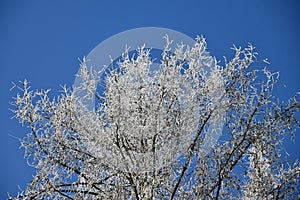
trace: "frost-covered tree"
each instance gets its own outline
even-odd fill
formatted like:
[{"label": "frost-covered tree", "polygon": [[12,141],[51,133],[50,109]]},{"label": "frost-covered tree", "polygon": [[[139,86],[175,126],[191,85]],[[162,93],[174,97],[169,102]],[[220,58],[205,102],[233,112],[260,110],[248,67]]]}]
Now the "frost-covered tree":
[{"label": "frost-covered tree", "polygon": [[[79,77],[82,80],[80,86],[69,89],[64,87],[61,95],[53,100],[48,97],[49,90],[32,91],[27,81],[17,86],[21,91],[14,99],[14,113],[19,122],[28,127],[30,131],[21,142],[29,165],[37,169],[36,174],[25,190],[20,192],[15,199],[204,199],[294,199],[300,168],[298,163],[288,163],[282,142],[288,137],[292,137],[298,125],[295,116],[300,107],[297,95],[284,104],[273,96],[273,89],[278,79],[278,74],[257,66],[265,63],[256,59],[256,53],[251,45],[244,49],[234,47],[235,54],[230,61],[225,60],[223,68],[206,50],[205,38],[198,37],[191,48],[182,44],[175,49],[170,49],[171,42],[166,36],[166,45],[162,54],[159,70],[150,70],[154,62],[150,55],[151,50],[140,47],[135,55],[131,55],[126,49],[119,62],[112,62],[103,82],[102,72],[93,71],[86,60],[82,61]],[[97,104],[94,109],[88,109],[86,102],[95,97]],[[96,89],[100,83],[104,86],[103,92]]]}]

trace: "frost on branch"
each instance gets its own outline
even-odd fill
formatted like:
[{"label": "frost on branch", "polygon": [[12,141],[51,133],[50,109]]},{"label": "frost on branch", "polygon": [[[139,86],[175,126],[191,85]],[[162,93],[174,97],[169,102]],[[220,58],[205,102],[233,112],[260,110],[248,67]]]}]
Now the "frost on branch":
[{"label": "frost on branch", "polygon": [[[29,165],[37,169],[37,173],[26,189],[13,199],[284,199],[293,198],[297,187],[300,170],[298,163],[290,164],[285,163],[283,140],[294,133],[298,125],[295,115],[300,109],[297,95],[286,103],[279,103],[273,96],[272,92],[278,78],[278,73],[274,73],[265,68],[251,67],[258,62],[254,48],[250,45],[244,49],[234,47],[235,55],[224,67],[219,66],[216,60],[206,50],[205,38],[198,37],[192,47],[179,44],[176,49],[170,49],[171,40],[166,36],[166,45],[162,53],[159,70],[153,71],[151,67],[155,58],[151,58],[151,50],[141,46],[133,57],[127,48],[118,63],[111,63],[111,70],[105,75],[105,80],[101,80],[101,72],[95,71],[83,58],[79,76],[81,80],[80,86],[69,89],[64,87],[60,96],[52,100],[48,97],[49,90],[31,91],[27,81],[18,86],[21,92],[17,95],[13,104],[15,116],[23,125],[28,127],[30,131],[21,142]],[[91,109],[87,103],[96,98],[97,106]],[[105,91],[96,91],[99,84],[105,87]]]}]

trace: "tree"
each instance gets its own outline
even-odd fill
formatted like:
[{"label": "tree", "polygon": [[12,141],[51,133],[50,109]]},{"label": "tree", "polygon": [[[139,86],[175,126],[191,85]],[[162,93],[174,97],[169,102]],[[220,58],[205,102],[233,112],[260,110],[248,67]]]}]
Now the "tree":
[{"label": "tree", "polygon": [[[197,37],[194,46],[188,47],[182,44],[172,51],[168,48],[171,42],[166,36],[166,45],[161,57],[160,69],[152,72],[150,68],[153,62],[150,56],[151,51],[142,47],[138,49],[136,55],[130,55],[127,49],[118,63],[111,62],[112,67],[105,79],[105,91],[96,91],[97,85],[102,81],[99,77],[100,72],[92,70],[84,58],[81,64],[80,77],[82,81],[81,86],[70,89],[63,87],[63,92],[59,97],[52,100],[48,97],[49,90],[31,91],[27,81],[17,87],[22,91],[15,97],[15,117],[30,129],[30,133],[21,141],[29,165],[37,169],[37,173],[26,189],[13,199],[202,199],[283,199],[294,198],[300,172],[299,163],[289,164],[286,159],[283,143],[284,139],[293,135],[299,126],[295,116],[300,108],[297,94],[286,103],[278,103],[272,92],[280,74],[256,66],[264,62],[257,60],[254,47],[250,45],[244,49],[234,47],[235,54],[229,62],[225,59],[225,66],[221,67],[206,50],[206,43],[204,37]],[[94,110],[87,109],[86,102],[94,97],[98,100]]]}]

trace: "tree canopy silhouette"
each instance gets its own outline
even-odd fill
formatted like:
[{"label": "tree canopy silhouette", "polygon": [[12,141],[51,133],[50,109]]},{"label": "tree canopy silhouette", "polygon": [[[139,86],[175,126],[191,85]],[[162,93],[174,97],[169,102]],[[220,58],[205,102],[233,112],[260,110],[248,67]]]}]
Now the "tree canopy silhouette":
[{"label": "tree canopy silhouette", "polygon": [[[204,37],[197,37],[194,46],[190,47],[183,44],[178,45],[176,49],[169,49],[170,41],[166,36],[166,45],[162,53],[158,70],[151,70],[154,61],[151,57],[151,50],[140,47],[133,56],[127,48],[118,63],[112,62],[110,70],[101,78],[102,71],[94,71],[83,58],[79,76],[82,81],[79,87],[68,88],[64,86],[61,95],[53,99],[48,96],[49,90],[32,91],[27,81],[17,86],[21,90],[13,102],[15,117],[31,131],[20,141],[29,165],[37,169],[36,174],[26,189],[11,199],[193,199],[285,199],[294,198],[300,172],[299,163],[288,163],[284,155],[283,139],[292,136],[299,125],[295,116],[300,107],[297,94],[287,102],[280,102],[272,94],[280,74],[258,66],[265,63],[256,58],[254,47],[250,45],[244,49],[233,47],[235,55],[222,66],[206,50],[207,45]],[[86,104],[93,98],[97,98],[95,109],[88,109]],[[96,86],[103,83],[104,91],[98,91]]]}]

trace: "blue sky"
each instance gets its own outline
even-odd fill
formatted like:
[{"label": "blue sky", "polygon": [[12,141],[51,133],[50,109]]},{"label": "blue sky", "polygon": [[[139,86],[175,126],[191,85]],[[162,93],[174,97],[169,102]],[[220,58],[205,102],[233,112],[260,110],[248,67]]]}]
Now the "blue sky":
[{"label": "blue sky", "polygon": [[[23,150],[19,148],[19,141],[13,138],[9,134],[22,138],[28,130],[20,126],[16,120],[11,120],[12,115],[8,102],[12,100],[13,92],[8,92],[13,82],[28,79],[31,83],[33,89],[46,88],[52,88],[52,94],[56,95],[61,85],[66,84],[71,87],[79,67],[78,57],[81,58],[86,55],[100,42],[117,33],[134,28],[151,26],[169,28],[183,33],[191,37],[202,34],[207,38],[208,48],[211,54],[221,60],[223,55],[230,57],[233,52],[229,49],[233,44],[244,46],[249,42],[256,46],[261,58],[268,58],[271,63],[269,69],[280,72],[280,82],[275,91],[279,98],[285,100],[300,90],[299,78],[300,72],[299,56],[300,38],[300,5],[299,1],[286,0],[282,1],[277,0],[269,1],[258,0],[246,1],[237,0],[233,1],[212,0],[200,1],[160,1],[156,0],[142,1],[101,1],[91,0],[87,1],[63,0],[45,1],[41,0],[31,1],[0,0],[0,90],[1,94],[0,103],[1,110],[0,115],[1,122],[0,147],[0,177],[0,199],[6,199],[6,193],[16,194],[19,185],[24,188],[34,174],[34,170],[28,167],[23,156]],[[287,142],[287,147],[291,154],[291,161],[300,157],[300,136],[296,135],[296,143]]]}]

